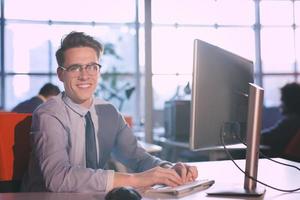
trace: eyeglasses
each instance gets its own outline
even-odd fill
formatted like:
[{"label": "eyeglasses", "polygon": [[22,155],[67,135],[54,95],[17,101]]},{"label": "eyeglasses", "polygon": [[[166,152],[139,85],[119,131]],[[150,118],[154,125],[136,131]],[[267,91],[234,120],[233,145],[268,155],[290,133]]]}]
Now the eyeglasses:
[{"label": "eyeglasses", "polygon": [[84,68],[86,72],[90,75],[94,75],[99,72],[101,67],[103,67],[100,64],[96,63],[91,63],[89,64],[84,65],[78,64],[74,64],[67,67],[61,66],[59,66],[60,68],[69,73],[73,75],[78,75]]}]

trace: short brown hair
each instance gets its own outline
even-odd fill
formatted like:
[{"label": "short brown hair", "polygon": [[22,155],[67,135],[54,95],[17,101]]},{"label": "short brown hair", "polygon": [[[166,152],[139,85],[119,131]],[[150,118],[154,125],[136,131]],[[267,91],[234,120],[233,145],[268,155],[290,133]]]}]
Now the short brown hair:
[{"label": "short brown hair", "polygon": [[94,49],[96,51],[98,59],[99,59],[101,54],[102,54],[104,49],[102,44],[96,40],[92,37],[82,32],[78,32],[72,31],[74,32],[69,33],[66,37],[62,39],[60,48],[56,51],[56,59],[59,66],[63,66],[64,60],[64,55],[65,51],[71,48],[80,47],[90,47]]}]

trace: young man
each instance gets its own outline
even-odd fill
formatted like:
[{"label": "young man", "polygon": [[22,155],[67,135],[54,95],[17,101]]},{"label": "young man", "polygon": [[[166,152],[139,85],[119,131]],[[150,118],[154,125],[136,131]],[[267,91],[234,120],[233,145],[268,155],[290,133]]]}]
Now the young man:
[{"label": "young man", "polygon": [[[116,187],[129,186],[136,188],[150,186],[156,184],[163,184],[174,186],[195,180],[198,176],[196,167],[178,163],[171,167],[169,163],[152,156],[139,146],[136,139],[120,114],[109,102],[93,98],[93,94],[97,86],[101,67],[98,62],[103,51],[102,45],[92,37],[80,32],[71,32],[62,41],[61,46],[56,53],[58,65],[57,73],[60,81],[64,83],[64,92],[44,104],[33,113],[32,130],[33,149],[28,172],[24,179],[23,186],[23,191],[83,192],[106,192]],[[122,173],[104,169],[105,164],[110,157],[111,153],[121,162],[136,173]]]},{"label": "young man", "polygon": [[32,113],[38,106],[47,101],[50,97],[58,95],[60,93],[60,89],[57,86],[50,83],[46,83],[40,90],[38,95],[31,98],[20,103],[12,109],[12,112],[23,113]]}]

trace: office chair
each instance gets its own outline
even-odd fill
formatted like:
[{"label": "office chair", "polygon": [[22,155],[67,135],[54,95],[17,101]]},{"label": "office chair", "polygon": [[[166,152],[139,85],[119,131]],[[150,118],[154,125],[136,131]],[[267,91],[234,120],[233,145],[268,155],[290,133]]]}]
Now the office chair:
[{"label": "office chair", "polygon": [[297,133],[288,144],[284,151],[285,157],[288,159],[295,161],[300,162],[300,131],[299,129]]},{"label": "office chair", "polygon": [[30,148],[30,141],[29,137],[31,122],[31,114],[26,114],[7,112],[0,112],[0,176],[0,192],[19,192],[22,178],[27,168],[31,149]]}]

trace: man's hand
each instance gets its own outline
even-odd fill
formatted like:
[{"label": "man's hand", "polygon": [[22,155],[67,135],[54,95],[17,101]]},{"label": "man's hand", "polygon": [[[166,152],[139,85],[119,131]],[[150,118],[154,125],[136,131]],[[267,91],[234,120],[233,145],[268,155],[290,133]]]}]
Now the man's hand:
[{"label": "man's hand", "polygon": [[179,174],[183,182],[183,183],[192,182],[190,181],[195,181],[198,176],[198,171],[196,167],[194,166],[190,166],[186,164],[179,162],[180,163],[176,163],[172,168],[173,169]]},{"label": "man's hand", "polygon": [[118,187],[126,185],[131,186],[135,188],[139,188],[152,186],[156,184],[162,184],[173,187],[175,186],[182,185],[183,183],[182,179],[176,171],[172,168],[165,168],[158,166],[146,171],[139,173],[129,174],[119,173],[115,173],[114,186],[114,187]]},{"label": "man's hand", "polygon": [[156,184],[164,184],[172,187],[184,184],[185,183],[193,181],[198,177],[198,169],[194,166],[190,166],[186,164],[182,163],[177,163],[173,166],[168,168],[159,166],[143,172],[130,174],[116,172],[115,174],[113,187],[130,186],[136,188],[150,187]]}]

